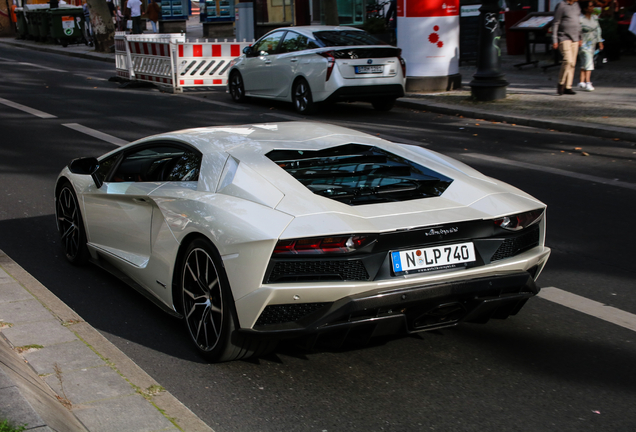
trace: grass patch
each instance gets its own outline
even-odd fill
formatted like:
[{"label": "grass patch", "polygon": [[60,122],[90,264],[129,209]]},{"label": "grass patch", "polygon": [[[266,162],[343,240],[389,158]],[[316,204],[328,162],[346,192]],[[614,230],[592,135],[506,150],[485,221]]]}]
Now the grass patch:
[{"label": "grass patch", "polygon": [[7,420],[5,419],[0,422],[0,432],[21,432],[25,430],[26,428],[26,424],[18,426],[16,426],[11,423]]},{"label": "grass patch", "polygon": [[17,352],[22,353],[31,349],[40,349],[45,348],[41,345],[35,344],[30,344],[32,345],[28,345],[17,347],[15,348]]}]

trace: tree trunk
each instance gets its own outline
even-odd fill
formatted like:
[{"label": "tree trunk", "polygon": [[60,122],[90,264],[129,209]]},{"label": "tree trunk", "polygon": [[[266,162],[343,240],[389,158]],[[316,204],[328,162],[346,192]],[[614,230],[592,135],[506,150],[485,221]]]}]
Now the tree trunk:
[{"label": "tree trunk", "polygon": [[[90,17],[95,45],[95,50],[99,52],[112,52],[114,45],[114,38],[115,28],[106,0],[87,0],[88,5],[89,7]],[[126,1],[122,0],[124,5]]]},{"label": "tree trunk", "polygon": [[324,20],[325,25],[329,25],[338,26],[339,24],[339,20],[337,4],[337,0],[322,0],[322,4],[324,13]]}]

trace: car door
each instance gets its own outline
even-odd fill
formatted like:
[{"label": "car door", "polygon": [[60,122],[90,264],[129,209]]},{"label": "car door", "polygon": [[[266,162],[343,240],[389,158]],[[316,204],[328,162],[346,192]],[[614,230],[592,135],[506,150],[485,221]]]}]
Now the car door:
[{"label": "car door", "polygon": [[148,195],[163,184],[169,166],[175,158],[184,152],[183,148],[168,144],[136,146],[100,162],[100,167],[112,165],[108,173],[101,173],[104,177],[101,187],[92,186],[84,195],[84,211],[88,229],[87,235],[90,246],[118,259],[121,263],[140,268],[147,266],[151,253],[151,233],[153,214],[156,209],[156,204]]},{"label": "car door", "polygon": [[276,31],[265,36],[252,46],[252,54],[246,57],[239,69],[243,77],[245,91],[249,94],[269,96],[273,94],[275,82],[271,67],[272,57],[276,51],[280,42],[286,31]]},{"label": "car door", "polygon": [[291,91],[293,81],[300,71],[304,60],[309,55],[305,51],[314,48],[318,48],[317,44],[306,36],[293,31],[288,31],[279,45],[278,52],[270,57],[270,69],[273,82],[272,96],[283,98],[287,97]]}]

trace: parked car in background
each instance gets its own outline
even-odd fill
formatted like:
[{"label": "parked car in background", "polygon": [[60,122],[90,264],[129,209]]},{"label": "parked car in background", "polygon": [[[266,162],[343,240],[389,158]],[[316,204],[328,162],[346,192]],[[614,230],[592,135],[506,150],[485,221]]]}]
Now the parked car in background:
[{"label": "parked car in background", "polygon": [[385,44],[362,30],[346,27],[320,26],[301,26],[277,29],[265,35],[249,47],[245,48],[242,55],[232,61],[228,75],[228,91],[235,102],[241,102],[247,97],[256,97],[274,99],[292,102],[297,112],[308,115],[314,111],[317,103],[344,101],[369,101],[376,110],[391,110],[397,98],[404,95],[406,76],[406,64],[401,55],[401,49]]}]

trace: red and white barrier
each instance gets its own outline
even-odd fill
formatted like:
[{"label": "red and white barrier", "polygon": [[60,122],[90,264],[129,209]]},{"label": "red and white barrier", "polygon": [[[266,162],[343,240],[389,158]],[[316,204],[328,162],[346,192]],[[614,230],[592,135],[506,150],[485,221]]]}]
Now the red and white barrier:
[{"label": "red and white barrier", "polygon": [[181,88],[188,87],[197,87],[218,86],[227,84],[227,72],[229,68],[231,60],[240,56],[244,46],[248,46],[252,43],[246,42],[205,42],[201,43],[197,41],[193,42],[188,41],[187,43],[177,45],[177,61],[176,65],[178,78],[178,82],[177,86]]},{"label": "red and white barrier", "polygon": [[186,41],[183,35],[177,34],[129,35],[124,32],[116,32],[115,38],[116,60],[116,72],[118,76],[132,80],[151,82],[170,89],[170,91],[183,91],[184,88],[218,86],[227,84],[227,73],[232,59],[240,56],[244,47],[249,46],[252,42],[221,42],[217,41],[213,42]]}]

